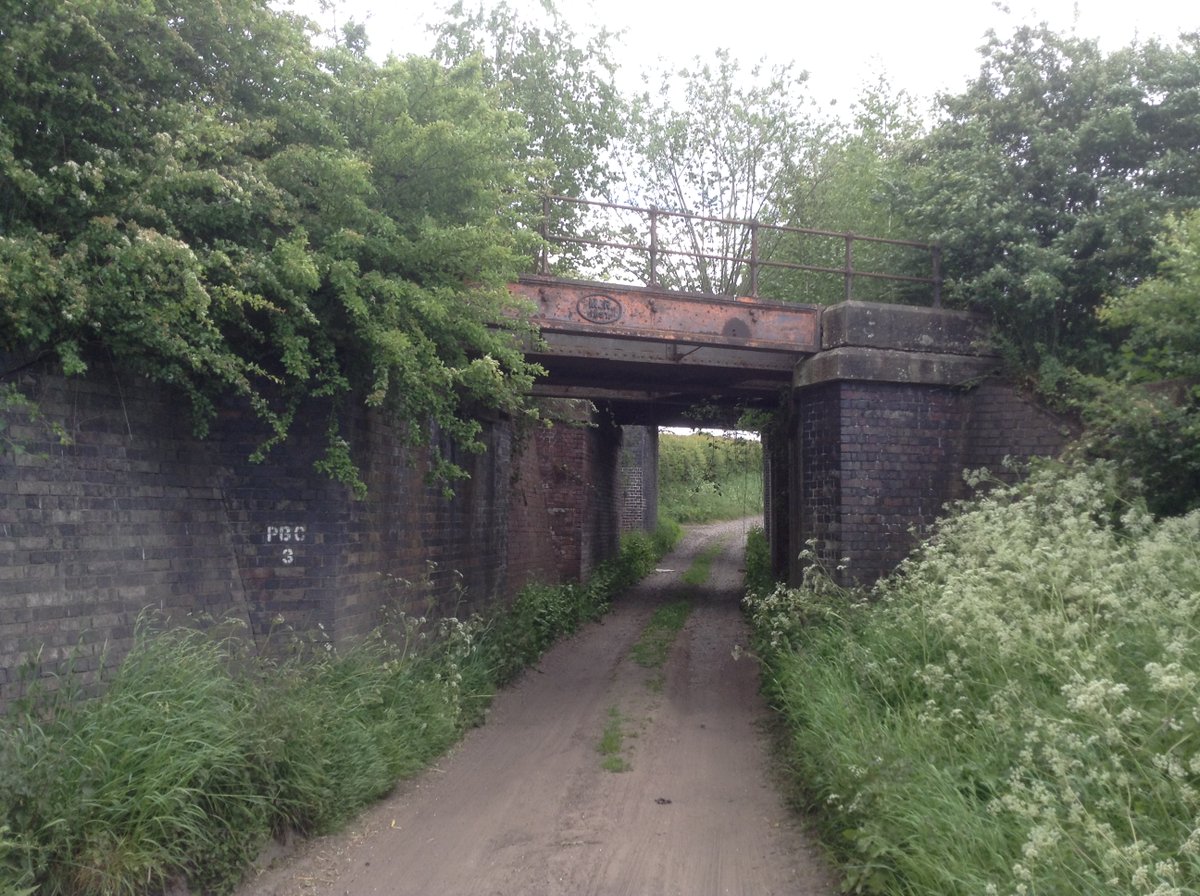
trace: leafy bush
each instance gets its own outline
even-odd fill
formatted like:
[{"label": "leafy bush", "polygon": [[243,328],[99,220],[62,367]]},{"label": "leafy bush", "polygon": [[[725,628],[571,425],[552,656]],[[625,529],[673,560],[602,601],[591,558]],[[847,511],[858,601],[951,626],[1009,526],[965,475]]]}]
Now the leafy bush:
[{"label": "leafy bush", "polygon": [[871,893],[1006,894],[1054,893],[1175,894],[1200,892],[1200,713],[1196,712],[1200,664],[1200,512],[1157,522],[1127,492],[1111,464],[1077,469],[1042,468],[1021,486],[1001,488],[959,509],[873,596],[839,589],[818,569],[802,587],[747,598],[771,694],[793,732],[789,758],[847,871],[848,886]]},{"label": "leafy bush", "polygon": [[505,286],[526,263],[534,244],[519,207],[528,207],[536,167],[524,150],[529,138],[486,85],[477,61],[451,69],[417,57],[378,65],[346,46],[316,49],[301,18],[257,0],[96,1],[26,4],[5,19],[0,61],[0,352],[56,357],[66,375],[82,374],[97,358],[175,389],[188,400],[196,434],[205,435],[222,403],[237,397],[262,421],[263,451],[284,439],[298,414],[330,419],[327,449],[318,469],[361,490],[363,485],[344,443],[339,407],[361,402],[390,409],[413,441],[428,440],[429,422],[461,448],[482,451],[476,414],[484,407],[531,414],[526,395],[537,369],[525,360],[512,331],[526,332]]},{"label": "leafy bush", "polygon": [[1200,385],[1183,381],[1155,386],[1110,381],[1097,377],[1074,376],[1076,400],[1087,429],[1072,450],[1085,457],[1115,461],[1131,477],[1135,477],[1143,483],[1149,508],[1158,515],[1178,515],[1200,507]]},{"label": "leafy bush", "polygon": [[745,562],[745,586],[748,593],[756,595],[763,595],[772,590],[776,581],[770,555],[770,546],[763,527],[755,526],[748,531],[746,539]]},{"label": "leafy bush", "polygon": [[1100,310],[1101,319],[1124,339],[1110,379],[1075,375],[1072,385],[1087,431],[1081,450],[1090,456],[1114,459],[1145,482],[1150,509],[1163,514],[1178,514],[1200,507],[1200,329],[1195,324],[1200,307],[1200,212],[1169,218],[1156,247],[1158,273],[1108,297]]}]

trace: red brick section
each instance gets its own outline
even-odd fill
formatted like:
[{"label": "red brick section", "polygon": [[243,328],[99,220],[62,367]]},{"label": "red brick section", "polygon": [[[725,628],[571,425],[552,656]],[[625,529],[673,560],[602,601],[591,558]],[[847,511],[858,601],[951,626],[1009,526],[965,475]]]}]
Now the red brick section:
[{"label": "red brick section", "polygon": [[586,578],[596,564],[612,556],[619,547],[619,500],[618,459],[621,440],[621,428],[606,423],[560,425],[536,431],[514,454],[514,476],[509,507],[507,572],[511,592],[529,582],[570,581]]},{"label": "red brick section", "polygon": [[506,421],[485,422],[486,453],[460,456],[446,443],[441,448],[470,473],[449,498],[425,480],[423,456],[405,447],[404,433],[379,413],[359,411],[348,421],[354,452],[370,491],[364,501],[314,471],[329,413],[299,422],[295,436],[258,465],[246,459],[262,433],[249,414],[226,412],[207,441],[195,440],[174,396],[159,388],[99,370],[91,379],[67,379],[44,372],[26,372],[18,385],[40,403],[47,417],[65,421],[71,444],[59,446],[47,428],[9,413],[6,437],[25,446],[23,454],[0,442],[0,707],[19,692],[19,670],[41,654],[32,674],[46,674],[70,653],[83,676],[94,676],[105,648],[111,665],[129,649],[137,616],[148,607],[176,618],[232,616],[244,621],[260,646],[286,638],[288,629],[346,639],[368,632],[389,604],[414,614],[466,613],[512,596],[527,581],[557,582],[578,577],[615,550],[618,521],[616,494],[619,430],[614,427],[557,427],[520,440]]},{"label": "red brick section", "polygon": [[588,477],[586,467],[588,433],[585,427],[560,425],[547,429],[538,429],[517,451],[514,458],[512,494],[508,525],[508,564],[510,580],[517,589],[530,582],[565,581],[579,578],[582,570],[581,551],[582,498]]}]

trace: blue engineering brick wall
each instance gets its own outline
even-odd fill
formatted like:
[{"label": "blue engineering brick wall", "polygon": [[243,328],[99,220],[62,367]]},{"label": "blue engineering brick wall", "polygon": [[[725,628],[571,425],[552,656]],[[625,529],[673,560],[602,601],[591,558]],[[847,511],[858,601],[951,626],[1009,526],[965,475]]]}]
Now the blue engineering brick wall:
[{"label": "blue engineering brick wall", "polygon": [[616,462],[620,435],[602,427],[555,427],[519,440],[506,420],[485,421],[486,453],[463,455],[441,445],[471,475],[446,499],[440,485],[427,483],[425,457],[405,447],[404,433],[379,412],[357,410],[349,420],[353,452],[370,491],[365,501],[313,470],[328,419],[327,412],[297,422],[294,436],[259,465],[247,459],[263,433],[250,413],[224,410],[209,439],[196,440],[175,396],[163,388],[98,368],[89,378],[65,378],[34,366],[16,378],[21,390],[39,403],[47,418],[63,422],[70,443],[63,446],[45,424],[9,412],[0,451],[0,707],[19,693],[22,667],[39,677],[51,673],[69,655],[84,682],[95,679],[104,656],[110,669],[130,647],[137,618],[148,610],[176,619],[239,618],[261,648],[287,628],[353,640],[378,623],[385,605],[422,615],[464,614],[510,598],[529,580],[556,583],[581,576],[615,550],[618,522]]},{"label": "blue engineering brick wall", "polygon": [[[1059,454],[1072,434],[1064,422],[1036,406],[1003,381],[990,380],[971,389],[948,386],[882,382],[834,381],[804,388],[797,393],[793,415],[791,519],[796,523],[789,539],[790,579],[797,581],[804,567],[815,559],[843,583],[870,583],[892,571],[941,513],[947,502],[966,496],[962,470],[986,466],[999,473],[1005,456],[1018,460]],[[800,557],[802,551],[811,551],[814,557]]]}]

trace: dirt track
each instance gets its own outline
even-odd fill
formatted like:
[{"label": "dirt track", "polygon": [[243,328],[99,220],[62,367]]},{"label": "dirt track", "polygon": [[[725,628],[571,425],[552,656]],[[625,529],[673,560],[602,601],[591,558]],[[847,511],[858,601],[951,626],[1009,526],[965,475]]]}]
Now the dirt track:
[{"label": "dirt track", "polygon": [[[738,607],[746,522],[693,528],[663,567],[618,601],[612,614],[551,650],[540,664],[495,699],[486,725],[474,730],[435,768],[400,787],[344,834],[315,841],[240,889],[239,896],[366,896],[584,896],[833,894],[834,880],[772,786],[763,708],[753,659],[732,657],[735,644],[746,648],[746,631]],[[657,605],[688,596],[695,605],[657,684],[653,673],[626,656]],[[614,709],[622,720],[624,772],[605,771],[597,745]],[[724,544],[707,586],[689,587],[679,580],[695,556],[716,539]]]}]

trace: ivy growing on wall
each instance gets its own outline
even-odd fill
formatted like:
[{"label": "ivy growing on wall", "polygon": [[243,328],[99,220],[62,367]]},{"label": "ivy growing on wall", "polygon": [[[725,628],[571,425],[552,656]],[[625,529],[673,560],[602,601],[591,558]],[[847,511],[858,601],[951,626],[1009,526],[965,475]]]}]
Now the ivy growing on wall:
[{"label": "ivy growing on wall", "polygon": [[533,374],[514,337],[525,328],[505,286],[532,252],[532,232],[516,211],[530,182],[518,152],[523,130],[485,85],[477,63],[448,68],[421,58],[372,63],[354,42],[323,51],[314,47],[306,20],[270,9],[263,0],[51,0],[6,6],[0,21],[0,353],[51,354],[67,375],[83,375],[99,352],[123,369],[177,389],[187,400],[195,433],[203,437],[231,395],[250,405],[264,425],[263,452],[286,437],[297,414],[329,414],[329,441],[322,467],[333,477],[362,488],[342,431],[341,410],[355,403],[391,409],[418,443],[434,428],[464,449],[480,449],[474,412],[484,408],[521,415]]}]

